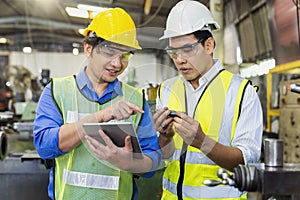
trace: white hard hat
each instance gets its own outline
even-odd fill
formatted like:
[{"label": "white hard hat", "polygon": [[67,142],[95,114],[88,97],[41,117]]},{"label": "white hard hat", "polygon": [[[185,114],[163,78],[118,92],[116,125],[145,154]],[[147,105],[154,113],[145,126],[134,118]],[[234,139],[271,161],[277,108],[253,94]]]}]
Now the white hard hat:
[{"label": "white hard hat", "polygon": [[171,10],[168,16],[166,24],[166,29],[163,36],[159,39],[165,39],[173,37],[180,36],[192,33],[199,30],[210,30],[208,31],[218,30],[220,27],[216,21],[213,18],[208,8],[204,5],[199,2],[190,0],[182,0],[175,5]]}]

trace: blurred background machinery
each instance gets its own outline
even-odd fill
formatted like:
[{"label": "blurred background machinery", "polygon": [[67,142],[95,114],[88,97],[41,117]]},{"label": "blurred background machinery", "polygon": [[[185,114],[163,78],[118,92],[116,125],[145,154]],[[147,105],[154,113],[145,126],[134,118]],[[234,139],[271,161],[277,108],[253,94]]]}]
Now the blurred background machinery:
[{"label": "blurred background machinery", "polygon": [[40,84],[50,80],[47,76],[49,72],[44,75],[43,80],[39,82],[38,78],[32,76],[31,72],[26,68],[19,66],[11,66],[1,78],[0,91],[0,149],[0,193],[1,199],[7,200],[16,199],[48,199],[47,189],[48,185],[48,176],[49,172],[45,167],[43,161],[36,152],[33,142],[33,123],[35,116],[35,111],[40,94],[44,85]]},{"label": "blurred background machinery", "polygon": [[300,94],[299,94],[293,90],[293,85],[291,91],[291,85],[300,83],[300,79],[293,79],[295,80],[281,81],[280,84],[280,106],[279,110],[280,114],[279,123],[279,138],[284,141],[284,162],[289,163],[300,163]]}]

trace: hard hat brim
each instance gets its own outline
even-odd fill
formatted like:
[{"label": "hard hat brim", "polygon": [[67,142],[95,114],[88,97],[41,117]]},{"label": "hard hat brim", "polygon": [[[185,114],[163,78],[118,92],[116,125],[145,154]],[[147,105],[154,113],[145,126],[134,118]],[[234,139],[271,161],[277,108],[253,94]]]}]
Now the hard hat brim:
[{"label": "hard hat brim", "polygon": [[163,40],[166,39],[180,36],[184,35],[189,34],[189,32],[183,33],[174,32],[169,30],[165,30],[164,33],[164,35],[163,36],[159,38],[159,40]]},{"label": "hard hat brim", "polygon": [[177,37],[185,35],[191,34],[196,31],[206,30],[210,31],[210,32],[219,30],[220,29],[220,25],[219,27],[218,23],[214,22],[215,23],[211,23],[210,26],[205,27],[204,28],[203,25],[201,29],[197,29],[197,28],[194,30],[183,32],[179,32],[181,33],[174,31],[170,30],[166,30],[164,31],[164,35],[158,39],[161,40],[162,40],[170,38]]}]

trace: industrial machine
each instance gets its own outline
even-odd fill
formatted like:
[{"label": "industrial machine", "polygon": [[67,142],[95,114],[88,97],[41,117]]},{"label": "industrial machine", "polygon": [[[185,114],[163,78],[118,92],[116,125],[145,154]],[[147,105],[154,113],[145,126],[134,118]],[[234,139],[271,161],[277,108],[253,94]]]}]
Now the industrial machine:
[{"label": "industrial machine", "polygon": [[[13,114],[9,112],[0,113],[0,120],[2,124],[7,124],[1,126],[0,133],[0,196],[2,200],[21,199],[27,200],[36,199],[48,199],[47,191],[49,171],[44,165],[43,161],[36,152],[33,144],[32,137],[28,137],[29,133],[32,135],[32,127],[30,126],[25,127],[24,124],[18,124],[18,130],[13,128]],[[26,137],[21,137],[22,130],[26,132]],[[23,130],[19,129],[23,127]]]},{"label": "industrial machine", "polygon": [[35,151],[29,151],[25,152],[19,152],[9,154],[4,160],[0,161],[0,196],[2,200],[14,200],[21,199],[25,200],[40,199],[49,199],[47,192],[48,184],[49,171],[44,166],[43,162]]},{"label": "industrial machine", "polygon": [[0,112],[0,169],[0,199],[6,200],[21,199],[27,200],[36,199],[49,199],[47,193],[49,170],[44,165],[43,161],[39,156],[35,150],[32,139],[33,122],[22,122],[16,121],[14,113],[8,111],[4,112]]},{"label": "industrial machine", "polygon": [[300,186],[298,182],[300,178],[300,163],[283,163],[283,141],[280,139],[274,139],[266,138],[264,141],[264,162],[246,165],[240,165],[233,170],[233,172],[230,172],[222,168],[218,170],[217,175],[220,180],[205,180],[204,184],[208,186],[216,186],[220,184],[229,185],[237,188],[241,191],[258,192],[262,194],[262,200],[293,200],[300,199]]},{"label": "industrial machine", "polygon": [[[0,199],[7,200],[22,199],[26,200],[37,199],[49,199],[47,192],[49,175],[49,170],[45,168],[44,161],[39,156],[35,149],[33,142],[33,121],[35,117],[35,110],[37,105],[37,101],[41,92],[41,86],[38,84],[37,79],[33,79],[30,72],[24,68],[15,66],[10,68],[10,70],[7,74],[7,77],[9,77],[14,81],[11,87],[13,95],[11,96],[13,107],[6,106],[5,110],[1,110],[0,115],[0,195]],[[30,98],[25,98],[27,91],[30,91]]]},{"label": "industrial machine", "polygon": [[284,162],[289,163],[300,163],[300,131],[299,133],[300,127],[300,95],[296,92],[297,87],[296,86],[300,83],[300,79],[293,79],[295,80],[281,81],[280,84],[280,100],[279,104],[280,106],[279,110],[280,114],[279,123],[279,138],[284,141],[284,152],[283,159],[284,157]]},{"label": "industrial machine", "polygon": [[[300,178],[300,115],[300,79],[292,79],[294,80],[281,81],[279,85],[280,94],[279,99],[279,111],[280,115],[279,120],[279,131],[277,139],[272,139],[268,138],[264,140],[263,150],[264,162],[246,165],[240,165],[231,172],[224,169],[220,169],[217,174],[220,180],[207,180],[203,183],[209,186],[216,186],[220,184],[230,185],[237,188],[241,191],[256,192],[262,194],[262,200],[284,200],[296,200],[300,199],[300,186],[299,182]],[[271,140],[274,145],[269,146]]]},{"label": "industrial machine", "polygon": [[235,168],[233,172],[229,172],[224,169],[220,169],[217,174],[220,180],[207,180],[203,183],[209,186],[216,186],[220,184],[229,185],[237,188],[241,191],[258,192],[262,194],[262,200],[272,199],[281,200],[296,200],[300,199],[300,186],[298,181],[300,178],[300,163],[292,164],[286,163],[281,167],[269,167],[262,163],[255,163],[257,164],[245,165],[240,165]]}]

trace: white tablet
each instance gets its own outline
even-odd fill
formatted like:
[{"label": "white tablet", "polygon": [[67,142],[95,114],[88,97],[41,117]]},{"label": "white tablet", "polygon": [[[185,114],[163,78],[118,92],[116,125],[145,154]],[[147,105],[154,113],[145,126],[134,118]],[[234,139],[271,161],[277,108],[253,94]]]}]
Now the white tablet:
[{"label": "white tablet", "polygon": [[125,145],[125,137],[129,135],[130,135],[133,149],[133,157],[137,159],[141,159],[143,158],[143,154],[133,125],[131,122],[107,122],[103,123],[84,123],[83,125],[84,131],[85,129],[86,134],[98,140],[100,143],[105,144],[104,140],[102,138],[99,134],[98,131],[101,129],[108,136],[109,136],[112,141],[116,146],[120,147],[124,147]]}]

